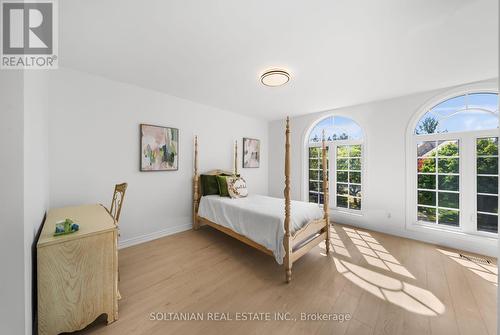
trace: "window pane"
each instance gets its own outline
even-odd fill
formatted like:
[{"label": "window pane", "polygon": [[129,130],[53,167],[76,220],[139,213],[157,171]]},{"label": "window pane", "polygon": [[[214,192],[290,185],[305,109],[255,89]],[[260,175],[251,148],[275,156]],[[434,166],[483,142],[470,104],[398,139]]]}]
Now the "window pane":
[{"label": "window pane", "polygon": [[498,197],[496,196],[482,195],[477,195],[477,210],[481,212],[494,213],[498,213]]},{"label": "window pane", "polygon": [[349,147],[347,146],[338,146],[337,149],[337,157],[348,157],[349,155]]},{"label": "window pane", "polygon": [[361,157],[361,145],[353,145],[352,147],[351,145],[350,156],[351,157]]},{"label": "window pane", "polygon": [[498,115],[492,113],[477,109],[472,109],[460,112],[448,118],[440,120],[439,131],[444,132],[448,132],[473,131],[487,129],[494,129],[498,127]]},{"label": "window pane", "polygon": [[465,95],[461,95],[444,101],[437,105],[431,109],[435,114],[441,117],[445,116],[449,116],[459,110],[465,108],[466,104],[466,97]]},{"label": "window pane", "polygon": [[311,191],[322,192],[323,190],[322,183],[318,182],[311,182],[310,180],[309,185],[309,190]]},{"label": "window pane", "polygon": [[347,199],[349,199],[345,196],[337,196],[337,207],[340,207],[347,208]]},{"label": "window pane", "polygon": [[477,230],[495,233],[499,232],[498,231],[498,216],[496,215],[491,215],[478,213],[477,216]]},{"label": "window pane", "polygon": [[437,141],[425,141],[423,142],[419,142],[417,146],[417,153],[418,157],[431,157],[436,156],[436,151],[435,149],[437,145]]},{"label": "window pane", "polygon": [[315,182],[313,182],[309,181],[309,190],[312,191],[318,191],[317,183]]},{"label": "window pane", "polygon": [[450,141],[439,141],[438,148],[438,155],[441,156],[458,156],[459,154],[459,149],[458,140],[452,140]]},{"label": "window pane", "polygon": [[361,199],[352,197],[349,197],[349,208],[351,209],[360,210],[361,208]]},{"label": "window pane", "polygon": [[343,145],[341,146],[337,146],[337,183],[336,187],[337,201],[337,207],[340,207],[359,210],[361,207],[361,185],[354,185],[361,183],[361,155],[362,145],[351,145],[349,146]]},{"label": "window pane", "polygon": [[438,161],[438,172],[441,173],[458,173],[459,171],[459,158],[439,158]]},{"label": "window pane", "polygon": [[349,182],[352,183],[361,183],[361,172],[349,172]]},{"label": "window pane", "polygon": [[455,226],[459,226],[459,211],[442,209],[438,209],[438,223],[441,224]]},{"label": "window pane", "polygon": [[436,187],[436,179],[435,175],[418,175],[418,188],[423,189],[430,189],[434,190]]},{"label": "window pane", "polygon": [[309,173],[309,179],[312,180],[319,180],[319,171],[315,170],[310,170]]},{"label": "window pane", "polygon": [[494,137],[495,138],[482,138],[477,140],[477,155],[480,156],[487,156],[498,155],[498,138]]},{"label": "window pane", "polygon": [[324,119],[317,123],[315,127],[311,131],[309,135],[309,143],[317,143],[322,141],[323,131],[325,131],[325,135],[328,141],[342,140],[349,139],[361,139],[363,134],[361,128],[351,119],[346,117],[338,116],[332,116]]},{"label": "window pane", "polygon": [[438,116],[433,113],[429,112],[428,112],[421,118],[416,128],[415,129],[415,134],[419,135],[422,134],[432,134],[438,132],[439,132],[438,127],[439,125]]},{"label": "window pane", "polygon": [[309,196],[309,202],[318,203],[318,194],[316,193],[311,193],[310,191]]},{"label": "window pane", "polygon": [[459,191],[459,176],[451,175],[439,175],[438,178],[438,187],[440,190],[455,191]]},{"label": "window pane", "polygon": [[436,170],[435,163],[435,159],[433,158],[420,158],[422,159],[418,159],[417,166],[418,164],[418,172],[429,173],[435,172]]},{"label": "window pane", "polygon": [[337,194],[340,195],[347,195],[348,193],[348,184],[337,184]]},{"label": "window pane", "polygon": [[360,171],[361,169],[361,160],[358,158],[352,158],[350,159],[349,160],[349,166],[350,170],[355,170]]},{"label": "window pane", "polygon": [[309,157],[311,158],[315,158],[319,157],[320,151],[321,150],[317,147],[310,147],[309,150]]},{"label": "window pane", "polygon": [[337,159],[337,170],[348,170],[348,159]]},{"label": "window pane", "polygon": [[325,194],[321,193],[319,195],[319,204],[323,204],[324,202],[324,195]]},{"label": "window pane", "polygon": [[361,185],[350,185],[349,188],[349,195],[359,197],[361,197]]},{"label": "window pane", "polygon": [[436,204],[436,192],[426,191],[418,191],[418,204],[422,205],[435,206]]},{"label": "window pane", "polygon": [[339,171],[341,172],[337,172],[337,182],[343,182],[347,183],[348,181],[348,172],[346,171]]},{"label": "window pane", "polygon": [[[491,137],[489,138],[479,138],[476,140],[477,168],[477,174],[493,175],[495,176],[477,176],[476,184],[478,193],[492,194],[490,195],[477,195],[477,212],[498,213],[498,175],[498,157],[494,157],[498,155],[498,137]],[[498,232],[498,215],[491,215],[483,213],[477,213],[477,230],[482,231],[496,233]]]},{"label": "window pane", "polygon": [[475,93],[467,95],[467,104],[469,108],[478,108],[476,107],[484,108],[489,110],[494,111],[498,109],[498,94],[494,93]]},{"label": "window pane", "polygon": [[441,207],[454,208],[458,209],[459,207],[459,194],[455,193],[439,192],[438,199],[438,206]]},{"label": "window pane", "polygon": [[431,222],[435,223],[436,221],[436,209],[434,208],[424,207],[420,207],[420,205],[417,209],[418,213],[417,212],[418,220],[420,221]]},{"label": "window pane", "polygon": [[319,167],[319,160],[317,159],[310,159],[309,162],[309,168],[312,169],[318,169]]},{"label": "window pane", "polygon": [[480,157],[478,158],[477,159],[477,173],[480,174],[498,174],[498,158],[496,157]]},{"label": "window pane", "polygon": [[498,177],[494,176],[478,176],[477,179],[477,192],[479,193],[498,194]]},{"label": "window pane", "polygon": [[474,131],[486,129],[494,129],[498,128],[498,94],[494,93],[474,93],[451,98],[437,105],[421,117],[415,129],[415,134],[430,134],[447,132],[447,133],[467,131]]}]

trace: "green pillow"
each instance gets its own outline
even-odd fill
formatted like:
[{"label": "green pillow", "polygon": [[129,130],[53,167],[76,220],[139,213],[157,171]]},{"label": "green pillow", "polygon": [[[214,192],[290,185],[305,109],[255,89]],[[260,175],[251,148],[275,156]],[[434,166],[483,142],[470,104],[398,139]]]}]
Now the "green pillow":
[{"label": "green pillow", "polygon": [[217,180],[217,176],[213,175],[203,175],[203,174],[200,176],[201,180],[201,184],[202,192],[203,196],[209,195],[220,194],[219,190],[219,186]]},{"label": "green pillow", "polygon": [[217,181],[219,189],[219,193],[221,197],[229,197],[229,195],[227,181],[228,176],[217,176]]}]

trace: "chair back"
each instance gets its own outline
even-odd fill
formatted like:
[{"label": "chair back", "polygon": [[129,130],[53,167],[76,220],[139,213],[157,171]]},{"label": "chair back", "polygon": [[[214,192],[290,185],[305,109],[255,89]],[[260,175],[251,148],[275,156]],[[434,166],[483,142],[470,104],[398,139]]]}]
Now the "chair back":
[{"label": "chair back", "polygon": [[126,183],[116,184],[115,187],[114,192],[110,209],[110,212],[111,216],[115,219],[116,224],[118,224],[121,212],[123,202],[128,184]]}]

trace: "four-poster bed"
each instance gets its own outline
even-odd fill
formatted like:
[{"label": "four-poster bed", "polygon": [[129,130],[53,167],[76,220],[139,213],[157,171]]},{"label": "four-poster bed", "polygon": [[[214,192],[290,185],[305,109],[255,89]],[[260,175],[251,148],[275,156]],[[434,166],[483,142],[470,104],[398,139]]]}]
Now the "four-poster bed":
[{"label": "four-poster bed", "polygon": [[[247,198],[237,199],[224,198],[216,195],[202,196],[198,163],[198,138],[195,136],[194,148],[193,209],[193,227],[196,231],[202,224],[206,224],[276,258],[277,262],[284,265],[286,274],[286,282],[291,282],[291,271],[293,263],[324,240],[327,254],[330,249],[329,239],[330,239],[328,206],[329,192],[327,170],[323,168],[323,180],[324,200],[323,211],[315,204],[291,200],[290,175],[290,121],[287,117],[285,135],[285,177],[284,200],[280,199],[262,196],[251,196]],[[221,170],[208,171],[203,175],[237,175],[237,143],[235,143],[234,154],[234,169],[232,173]],[[323,167],[327,167],[326,156],[326,143],[323,137],[322,150],[322,161]]]}]

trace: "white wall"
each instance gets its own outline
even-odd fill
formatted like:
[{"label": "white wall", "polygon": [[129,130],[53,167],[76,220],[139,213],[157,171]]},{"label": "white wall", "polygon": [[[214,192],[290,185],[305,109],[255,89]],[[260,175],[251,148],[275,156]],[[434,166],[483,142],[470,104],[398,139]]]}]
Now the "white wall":
[{"label": "white wall", "polygon": [[0,265],[3,270],[0,279],[0,334],[31,334],[33,322],[32,299],[33,288],[32,265],[34,261],[32,252],[35,235],[42,222],[48,203],[48,157],[47,152],[48,136],[48,77],[45,71],[3,71],[0,75],[0,201]]},{"label": "white wall", "polygon": [[[51,207],[100,202],[108,206],[112,195],[114,184],[121,182],[129,183],[120,223],[122,246],[146,240],[151,233],[156,236],[190,228],[191,224],[192,175],[193,167],[193,138],[195,134],[199,135],[200,149],[200,167],[201,171],[217,168],[232,169],[233,142],[237,139],[239,143],[239,158],[240,172],[247,180],[250,192],[264,194],[268,193],[268,123],[191,102],[161,93],[67,69],[50,72],[50,116],[49,120],[50,176],[50,201]],[[139,172],[139,127],[140,123],[177,127],[180,131],[179,170],[166,172]],[[257,169],[241,169],[241,146],[242,136],[261,139],[261,167]]]},{"label": "white wall", "polygon": [[32,306],[33,270],[33,264],[37,262],[33,254],[33,243],[35,239],[49,205],[49,187],[48,180],[49,176],[48,163],[48,72],[42,70],[36,71],[25,71],[24,78],[24,222],[25,278],[25,319],[26,334],[30,334],[32,325]]},{"label": "white wall", "polygon": [[0,277],[0,334],[23,334],[25,330],[25,274],[23,208],[23,171],[24,149],[23,144],[24,110],[23,91],[24,80],[22,71],[1,71],[0,76],[0,202],[0,263],[2,270]]},{"label": "white wall", "polygon": [[[469,240],[447,234],[410,231],[406,229],[406,143],[406,131],[411,118],[428,99],[449,90],[444,89],[381,101],[324,112],[315,113],[291,119],[291,139],[292,153],[291,170],[292,198],[301,200],[304,191],[302,170],[304,139],[306,133],[313,122],[327,115],[335,114],[348,116],[358,122],[365,132],[365,173],[363,183],[363,215],[359,216],[332,212],[332,219],[336,222],[348,224],[430,242],[482,253],[497,257],[497,241]],[[269,191],[271,196],[281,196],[283,191],[284,167],[284,120],[270,122],[269,131],[270,154]],[[486,83],[497,83],[491,81]]]}]

